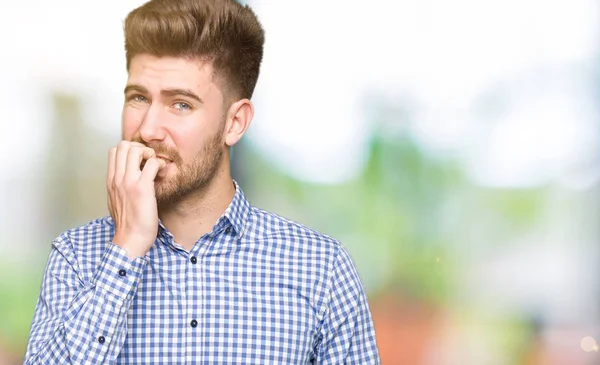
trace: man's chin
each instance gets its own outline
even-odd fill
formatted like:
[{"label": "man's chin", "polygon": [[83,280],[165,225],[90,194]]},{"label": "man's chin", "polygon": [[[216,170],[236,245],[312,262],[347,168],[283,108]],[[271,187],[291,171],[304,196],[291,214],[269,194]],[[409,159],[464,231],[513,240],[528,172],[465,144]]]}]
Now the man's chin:
[{"label": "man's chin", "polygon": [[176,186],[173,186],[173,183],[167,179],[163,178],[164,179],[160,179],[156,178],[154,184],[155,182],[155,190],[156,198],[158,202],[168,202],[172,200],[175,196],[178,190]]},{"label": "man's chin", "polygon": [[174,195],[162,194],[157,194],[156,199],[159,206],[175,202],[176,200]]}]

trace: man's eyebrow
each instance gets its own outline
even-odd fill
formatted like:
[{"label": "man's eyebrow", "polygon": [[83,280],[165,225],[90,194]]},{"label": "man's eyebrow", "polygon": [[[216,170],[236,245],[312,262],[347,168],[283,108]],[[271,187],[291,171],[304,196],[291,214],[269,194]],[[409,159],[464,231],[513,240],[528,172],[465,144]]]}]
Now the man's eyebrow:
[{"label": "man's eyebrow", "polygon": [[148,90],[144,87],[140,85],[134,84],[130,84],[126,86],[124,90],[124,94],[126,94],[132,91],[136,91],[141,93],[148,94]]},{"label": "man's eyebrow", "polygon": [[175,88],[171,88],[169,89],[165,89],[161,90],[161,95],[164,96],[170,97],[177,96],[184,96],[195,100],[200,103],[204,103],[203,101],[197,94],[192,91],[188,89]]},{"label": "man's eyebrow", "polygon": [[[195,100],[200,103],[204,103],[202,99],[195,93],[188,89],[176,88],[165,89],[161,90],[161,95],[167,97],[180,96],[184,96]],[[144,94],[149,94],[148,90],[144,87],[140,85],[136,84],[131,84],[126,86],[124,90],[124,94],[134,91]]]}]

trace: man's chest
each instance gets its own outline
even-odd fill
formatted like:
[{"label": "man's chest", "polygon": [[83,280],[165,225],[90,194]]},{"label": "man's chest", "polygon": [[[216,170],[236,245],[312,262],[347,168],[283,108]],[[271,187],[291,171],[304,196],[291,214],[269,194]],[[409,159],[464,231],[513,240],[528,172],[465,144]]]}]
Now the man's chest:
[{"label": "man's chest", "polygon": [[189,257],[184,260],[149,264],[128,312],[128,326],[127,335],[119,363],[139,363],[134,359],[148,359],[155,363],[304,364],[309,362],[318,339],[319,324],[322,315],[317,308],[319,278],[312,276],[296,262],[287,260],[252,259],[248,257],[221,256],[202,259]]}]

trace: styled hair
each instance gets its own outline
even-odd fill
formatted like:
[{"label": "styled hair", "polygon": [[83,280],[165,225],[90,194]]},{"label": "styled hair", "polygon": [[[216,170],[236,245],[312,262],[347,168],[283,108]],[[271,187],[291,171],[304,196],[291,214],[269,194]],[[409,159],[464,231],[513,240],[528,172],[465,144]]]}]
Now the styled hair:
[{"label": "styled hair", "polygon": [[125,50],[128,71],[133,57],[140,54],[149,54],[159,57],[165,56],[182,57],[203,62],[211,62],[216,79],[225,94],[232,98],[251,98],[258,78],[263,55],[264,31],[255,14],[249,6],[244,6],[233,0],[152,0],[130,12],[124,22]]}]

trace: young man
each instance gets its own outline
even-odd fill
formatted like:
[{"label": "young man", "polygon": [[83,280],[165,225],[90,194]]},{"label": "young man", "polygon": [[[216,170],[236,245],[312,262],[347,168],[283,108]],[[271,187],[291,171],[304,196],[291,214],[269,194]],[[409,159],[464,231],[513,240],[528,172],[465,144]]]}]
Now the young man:
[{"label": "young man", "polygon": [[339,242],[289,220],[251,206],[230,174],[230,148],[242,138],[254,116],[251,98],[258,76],[263,53],[264,33],[253,11],[231,0],[152,0],[129,14],[124,25],[128,75],[122,118],[123,141],[109,151],[107,181],[109,216],[65,232],[54,240],[35,311],[25,364],[181,364],[185,363],[228,364],[379,364],[373,324],[364,290],[350,257]]}]

